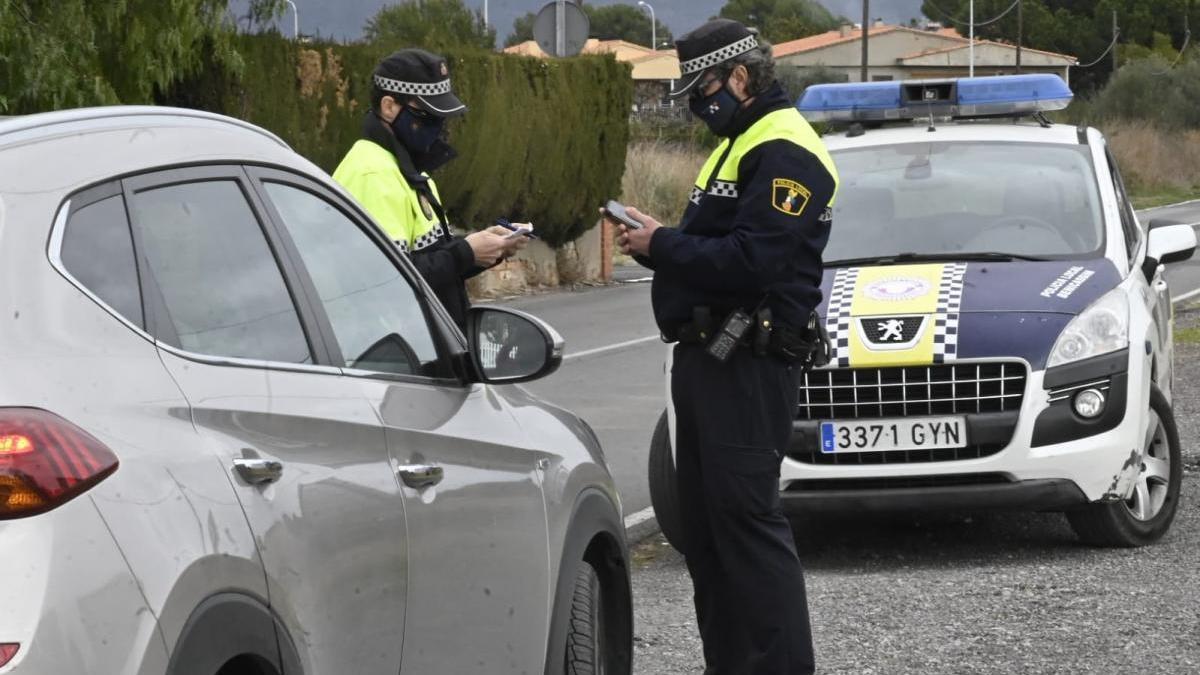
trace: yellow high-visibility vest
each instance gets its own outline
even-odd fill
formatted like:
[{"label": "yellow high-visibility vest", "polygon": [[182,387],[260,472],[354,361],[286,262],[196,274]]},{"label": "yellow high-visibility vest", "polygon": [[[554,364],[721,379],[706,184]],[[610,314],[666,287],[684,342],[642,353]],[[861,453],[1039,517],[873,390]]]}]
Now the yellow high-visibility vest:
[{"label": "yellow high-visibility vest", "polygon": [[822,163],[833,179],[835,187],[834,197],[829,200],[829,207],[833,206],[839,181],[837,170],[830,155],[814,130],[795,108],[787,108],[768,113],[733,140],[726,138],[713,152],[703,166],[696,181],[696,188],[701,192],[707,191],[714,169],[728,150],[729,154],[721,164],[715,180],[728,183],[737,183],[741,159],[757,146],[773,140],[788,140],[809,151]]},{"label": "yellow high-visibility vest", "polygon": [[[440,240],[446,226],[441,222],[431,204],[408,184],[400,170],[395,157],[390,151],[371,141],[363,139],[356,142],[334,172],[333,178],[340,184],[358,201],[390,238],[406,251],[416,252]],[[431,178],[428,182],[436,200],[441,200],[435,184]]]}]

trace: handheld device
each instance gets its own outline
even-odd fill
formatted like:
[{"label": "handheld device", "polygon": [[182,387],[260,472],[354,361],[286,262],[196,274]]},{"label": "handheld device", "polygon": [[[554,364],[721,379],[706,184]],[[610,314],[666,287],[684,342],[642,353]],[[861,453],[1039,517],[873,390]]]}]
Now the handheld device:
[{"label": "handheld device", "polygon": [[613,219],[631,229],[641,229],[643,225],[629,216],[624,205],[614,200],[609,200],[604,208],[604,212]]},{"label": "handheld device", "polygon": [[499,218],[494,222],[502,227],[512,232],[504,238],[509,239],[513,239],[520,236],[524,236],[535,241],[538,237],[532,233],[532,224],[514,224],[504,218]]},{"label": "handheld device", "polygon": [[752,318],[744,311],[739,309],[729,315],[718,333],[706,347],[707,353],[723,363],[728,360],[752,324]]}]

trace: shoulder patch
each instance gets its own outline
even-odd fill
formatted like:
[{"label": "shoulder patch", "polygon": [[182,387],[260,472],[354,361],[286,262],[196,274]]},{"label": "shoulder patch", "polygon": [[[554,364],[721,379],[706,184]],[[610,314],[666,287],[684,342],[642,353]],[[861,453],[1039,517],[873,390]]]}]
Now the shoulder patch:
[{"label": "shoulder patch", "polygon": [[789,215],[800,216],[811,198],[811,191],[800,183],[789,179],[775,178],[773,182],[772,199],[772,206],[776,209]]}]

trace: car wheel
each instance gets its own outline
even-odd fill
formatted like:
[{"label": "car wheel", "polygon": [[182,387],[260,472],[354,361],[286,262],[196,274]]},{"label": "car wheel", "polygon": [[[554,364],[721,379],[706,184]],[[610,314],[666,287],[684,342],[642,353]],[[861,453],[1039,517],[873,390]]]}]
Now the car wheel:
[{"label": "car wheel", "polygon": [[602,675],[607,672],[605,665],[607,650],[603,591],[599,576],[591,564],[583,561],[577,574],[573,591],[570,620],[567,636],[564,672],[568,675]]},{"label": "car wheel", "polygon": [[1081,540],[1092,545],[1115,547],[1135,547],[1148,545],[1156,541],[1166,533],[1176,515],[1182,479],[1181,447],[1172,408],[1157,387],[1152,387],[1149,416],[1142,466],[1133,491],[1128,499],[1118,501],[1094,503],[1067,513],[1072,527]]},{"label": "car wheel", "polygon": [[677,482],[668,426],[668,413],[664,411],[658,421],[652,436],[649,455],[648,478],[651,503],[660,529],[667,541],[678,550],[682,552],[682,529]]}]

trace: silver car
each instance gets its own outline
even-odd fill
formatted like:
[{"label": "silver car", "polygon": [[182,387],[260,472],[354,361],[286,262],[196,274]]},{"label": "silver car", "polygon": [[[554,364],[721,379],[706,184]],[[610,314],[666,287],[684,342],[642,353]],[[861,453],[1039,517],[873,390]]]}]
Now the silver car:
[{"label": "silver car", "polygon": [[534,318],[500,308],[475,308],[464,338],[403,257],[334,182],[270,133],[235,120],[194,111],[129,107],[71,111],[0,120],[0,613],[0,673],[225,675],[629,672],[633,639],[629,571],[619,500],[595,435],[581,419],[509,385],[550,374],[561,361],[562,339]]}]

